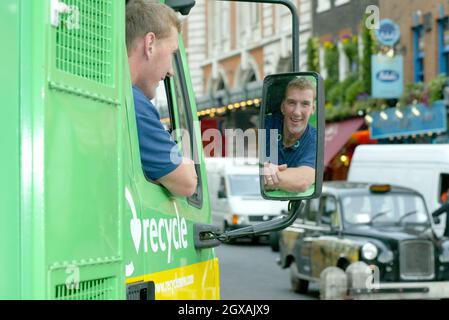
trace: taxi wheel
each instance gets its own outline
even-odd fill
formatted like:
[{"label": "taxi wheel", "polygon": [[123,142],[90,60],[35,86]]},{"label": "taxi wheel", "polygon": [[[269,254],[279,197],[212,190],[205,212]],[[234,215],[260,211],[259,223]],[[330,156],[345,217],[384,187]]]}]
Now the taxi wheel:
[{"label": "taxi wheel", "polygon": [[275,231],[277,232],[271,232],[269,236],[270,246],[272,251],[275,252],[279,252],[279,232]]},{"label": "taxi wheel", "polygon": [[297,267],[295,262],[293,261],[290,266],[290,278],[292,290],[297,293],[301,293],[303,294],[307,293],[309,284],[309,281],[301,279],[296,276],[298,273]]}]

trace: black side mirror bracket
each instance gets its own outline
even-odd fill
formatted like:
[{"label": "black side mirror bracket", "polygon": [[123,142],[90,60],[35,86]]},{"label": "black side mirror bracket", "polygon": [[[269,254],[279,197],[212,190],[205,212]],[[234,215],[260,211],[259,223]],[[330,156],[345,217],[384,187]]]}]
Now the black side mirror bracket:
[{"label": "black side mirror bracket", "polygon": [[260,235],[269,232],[279,231],[284,229],[292,224],[298,217],[306,205],[304,201],[291,201],[289,204],[289,213],[286,217],[285,215],[266,222],[259,223],[255,225],[242,228],[225,232],[216,236],[217,239],[222,242],[227,242],[231,240],[243,237]]}]

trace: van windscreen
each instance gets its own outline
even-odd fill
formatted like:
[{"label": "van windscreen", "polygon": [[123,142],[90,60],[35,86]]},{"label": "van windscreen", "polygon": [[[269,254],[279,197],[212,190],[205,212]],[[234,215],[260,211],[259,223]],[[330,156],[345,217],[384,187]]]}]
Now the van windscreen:
[{"label": "van windscreen", "polygon": [[259,175],[245,175],[229,175],[230,189],[231,195],[238,196],[250,196],[254,197],[259,196],[260,198]]}]

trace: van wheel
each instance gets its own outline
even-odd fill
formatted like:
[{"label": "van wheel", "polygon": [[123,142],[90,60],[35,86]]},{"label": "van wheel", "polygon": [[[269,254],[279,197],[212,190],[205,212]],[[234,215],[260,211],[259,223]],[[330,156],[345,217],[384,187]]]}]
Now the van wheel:
[{"label": "van wheel", "polygon": [[279,252],[279,232],[271,232],[269,235],[269,239],[271,250],[274,252]]},{"label": "van wheel", "polygon": [[299,293],[304,294],[308,292],[309,281],[301,279],[296,276],[298,273],[297,267],[295,261],[293,261],[290,266],[290,278],[292,290],[297,293]]}]

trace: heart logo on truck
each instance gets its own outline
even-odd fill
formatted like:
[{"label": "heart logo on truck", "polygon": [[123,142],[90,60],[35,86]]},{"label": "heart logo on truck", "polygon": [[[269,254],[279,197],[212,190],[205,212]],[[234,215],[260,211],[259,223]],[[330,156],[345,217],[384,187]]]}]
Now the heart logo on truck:
[{"label": "heart logo on truck", "polygon": [[142,231],[141,225],[141,221],[138,219],[133,219],[130,221],[130,225],[131,233],[132,237],[136,251],[136,253],[140,253],[139,252],[141,237],[141,229]]},{"label": "heart logo on truck", "polygon": [[139,253],[140,244],[142,236],[142,227],[140,219],[137,218],[137,215],[135,205],[131,194],[127,188],[125,188],[125,197],[130,207],[133,217],[130,222],[130,228],[131,234],[137,254]]}]

